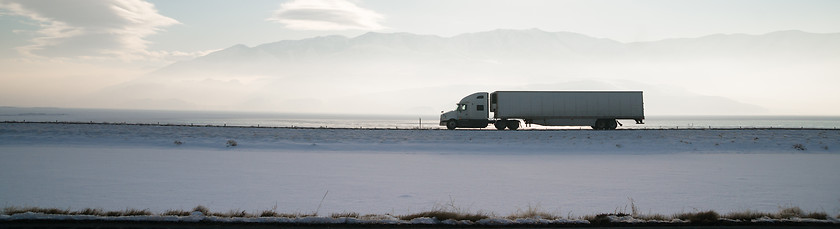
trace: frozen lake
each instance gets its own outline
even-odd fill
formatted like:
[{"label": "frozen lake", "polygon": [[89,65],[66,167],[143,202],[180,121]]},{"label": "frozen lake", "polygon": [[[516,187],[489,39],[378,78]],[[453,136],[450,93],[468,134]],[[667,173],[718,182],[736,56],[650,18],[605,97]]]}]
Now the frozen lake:
[{"label": "frozen lake", "polygon": [[[345,212],[406,214],[448,206],[505,215],[533,207],[563,216],[630,211],[630,198],[642,213],[669,213],[715,210],[722,213],[747,210],[774,212],[781,207],[797,206],[806,211],[822,211],[834,216],[840,213],[840,130],[629,130],[607,131],[577,130],[540,131],[485,131],[246,128],[16,123],[0,123],[0,204],[7,206],[29,206],[79,209],[96,208],[119,210],[127,208],[148,209],[157,212],[173,209],[191,209],[197,205],[204,205],[215,211],[242,210],[255,212],[276,207],[278,212],[328,214]],[[226,147],[228,140],[235,140],[238,146]]]},{"label": "frozen lake", "polygon": [[[397,115],[367,115],[291,114],[262,112],[181,111],[135,110],[52,108],[34,108],[4,107],[0,106],[0,121],[33,122],[90,122],[131,123],[196,125],[286,127],[316,127],[360,128],[439,129],[446,127],[439,126],[439,114]],[[625,125],[620,128],[651,129],[726,128],[811,128],[840,129],[840,117],[836,116],[647,116],[644,125],[634,125],[632,120],[621,120]],[[548,127],[535,125],[527,129],[557,129],[558,127]],[[559,127],[563,128],[577,129],[580,127]],[[492,125],[487,129],[493,129]]]}]

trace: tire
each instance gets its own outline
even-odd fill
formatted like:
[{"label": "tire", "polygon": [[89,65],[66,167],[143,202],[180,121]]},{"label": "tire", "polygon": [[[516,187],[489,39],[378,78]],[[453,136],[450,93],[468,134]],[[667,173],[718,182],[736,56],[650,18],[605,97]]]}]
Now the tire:
[{"label": "tire", "polygon": [[494,123],[494,127],[498,130],[504,130],[506,128],[507,124],[507,122],[503,120],[498,120]]},{"label": "tire", "polygon": [[617,122],[615,119],[610,119],[605,121],[607,122],[606,129],[609,130],[614,130],[618,127]]},{"label": "tire", "polygon": [[519,121],[515,120],[511,120],[509,121],[508,121],[507,125],[510,130],[516,130],[518,129],[520,125]]},{"label": "tire", "polygon": [[608,124],[607,124],[606,120],[602,119],[597,119],[599,120],[596,120],[595,124],[593,128],[593,129],[598,130],[604,130],[606,129]]},{"label": "tire", "polygon": [[455,130],[457,127],[457,121],[455,120],[449,120],[446,124],[447,129],[451,130]]}]

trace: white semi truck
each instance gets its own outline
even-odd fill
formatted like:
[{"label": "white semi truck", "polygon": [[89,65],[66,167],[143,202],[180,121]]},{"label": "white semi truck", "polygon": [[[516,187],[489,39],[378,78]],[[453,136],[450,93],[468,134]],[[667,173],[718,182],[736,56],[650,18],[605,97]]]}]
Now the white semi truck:
[{"label": "white semi truck", "polygon": [[[638,124],[643,124],[644,117],[643,98],[641,91],[497,91],[492,93],[484,92],[478,92],[463,98],[457,105],[457,109],[440,115],[440,125],[452,130],[458,128],[484,128],[493,123],[497,130],[509,129],[514,130],[519,128],[521,122],[546,126],[589,126],[597,130],[610,130],[615,129],[621,124],[616,120],[623,119],[633,120]],[[493,111],[493,119],[488,115]]]}]

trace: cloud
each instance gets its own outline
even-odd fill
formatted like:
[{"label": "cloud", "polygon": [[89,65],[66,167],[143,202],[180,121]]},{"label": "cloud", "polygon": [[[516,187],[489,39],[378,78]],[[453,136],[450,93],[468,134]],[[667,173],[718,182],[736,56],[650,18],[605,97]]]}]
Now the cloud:
[{"label": "cloud", "polygon": [[0,0],[0,9],[6,10],[8,14],[25,17],[37,23],[39,29],[32,34],[33,38],[30,45],[18,47],[18,51],[27,56],[56,57],[110,58],[114,57],[126,60],[138,59],[156,55],[146,50],[149,42],[145,38],[158,32],[164,27],[180,23],[174,19],[159,14],[153,4],[142,0],[112,0],[108,1],[94,0],[64,0],[60,1],[46,0]]},{"label": "cloud", "polygon": [[269,21],[280,23],[291,29],[302,30],[378,30],[386,28],[379,23],[384,17],[374,11],[362,8],[346,0],[294,0],[290,2],[281,4],[280,8],[274,12],[273,16],[267,19]]}]

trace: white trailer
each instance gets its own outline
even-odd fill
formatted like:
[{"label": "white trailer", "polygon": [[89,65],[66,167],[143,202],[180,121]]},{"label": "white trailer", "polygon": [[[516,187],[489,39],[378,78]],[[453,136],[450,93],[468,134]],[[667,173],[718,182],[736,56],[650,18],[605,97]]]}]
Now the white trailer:
[{"label": "white trailer", "polygon": [[[491,124],[500,130],[508,129],[515,130],[519,128],[521,122],[546,126],[589,126],[594,129],[605,130],[615,129],[621,124],[616,120],[623,119],[633,120],[638,124],[643,124],[644,116],[642,91],[498,91],[493,93],[481,92],[475,93],[463,98],[457,105],[457,109],[441,114],[440,125],[452,129],[461,127],[466,128],[484,128]],[[492,119],[489,115],[490,111],[494,113]]]}]

